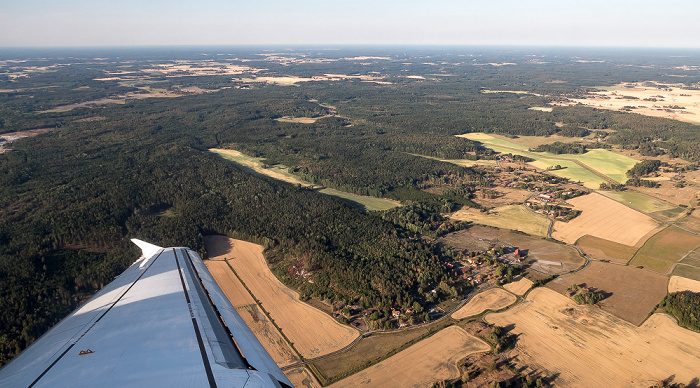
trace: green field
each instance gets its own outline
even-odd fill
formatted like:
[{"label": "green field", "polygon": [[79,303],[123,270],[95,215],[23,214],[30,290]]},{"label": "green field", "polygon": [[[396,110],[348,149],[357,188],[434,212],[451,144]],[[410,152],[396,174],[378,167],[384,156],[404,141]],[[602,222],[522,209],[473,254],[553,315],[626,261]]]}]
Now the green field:
[{"label": "green field", "polygon": [[287,167],[283,165],[264,166],[264,158],[258,158],[246,155],[234,150],[214,149],[208,150],[214,154],[236,164],[246,170],[257,174],[262,175],[281,181],[293,184],[298,184],[313,188],[317,188],[317,192],[344,200],[352,206],[364,211],[381,211],[400,206],[399,202],[393,200],[366,196],[362,196],[320,186],[316,186],[309,182],[305,181],[293,174],[289,172]]},{"label": "green field", "polygon": [[455,213],[450,218],[462,221],[470,221],[474,223],[501,228],[516,230],[532,235],[546,237],[550,222],[546,217],[532,213],[521,205],[507,205],[509,206],[498,207],[486,212],[477,212],[466,210],[462,210]]},{"label": "green field", "polygon": [[597,174],[602,174],[619,183],[623,183],[627,180],[626,171],[636,164],[637,160],[603,149],[593,149],[584,154],[576,155],[568,154],[556,155],[548,153],[540,153],[530,152],[527,147],[508,140],[482,133],[471,133],[458,136],[467,138],[481,143],[497,152],[517,154],[535,159],[531,164],[537,168],[546,169],[560,164],[564,169],[549,172],[555,175],[567,178],[573,181],[579,181],[589,188],[598,188],[601,183],[606,180]]},{"label": "green field", "polygon": [[677,265],[673,272],[673,275],[680,276],[691,279],[695,280],[700,281],[700,268],[684,265]]},{"label": "green field", "polygon": [[635,266],[640,266],[661,273],[665,273],[669,271],[673,263],[677,262],[684,258],[688,253],[700,246],[700,237],[675,227],[668,227],[647,240],[632,259],[629,264]]},{"label": "green field", "polygon": [[575,245],[579,247],[586,254],[600,260],[609,260],[613,262],[626,263],[632,258],[637,250],[637,248],[635,247],[622,244],[590,235],[584,235],[577,240]]},{"label": "green field", "polygon": [[631,191],[626,191],[622,192],[618,191],[601,191],[600,193],[608,197],[640,211],[648,213],[660,212],[675,209],[682,209],[676,206],[656,200],[650,197],[640,193]]},{"label": "green field", "polygon": [[351,206],[355,206],[365,211],[379,211],[388,210],[402,205],[399,202],[388,199],[366,196],[362,196],[345,192],[344,192],[329,188],[318,189],[317,192],[344,200],[349,201]]}]

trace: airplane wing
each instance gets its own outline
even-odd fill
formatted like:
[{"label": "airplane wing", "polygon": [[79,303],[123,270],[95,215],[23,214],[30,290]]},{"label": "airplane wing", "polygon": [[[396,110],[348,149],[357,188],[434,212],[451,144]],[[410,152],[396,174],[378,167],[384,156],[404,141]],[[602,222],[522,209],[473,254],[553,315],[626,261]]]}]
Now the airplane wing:
[{"label": "airplane wing", "polygon": [[291,387],[291,384],[235,310],[214,280],[196,252],[184,247],[163,248],[137,240],[132,240],[143,250],[143,256],[88,301],[56,325],[0,370],[0,387],[78,387],[83,386],[116,387],[137,386],[160,387]]}]

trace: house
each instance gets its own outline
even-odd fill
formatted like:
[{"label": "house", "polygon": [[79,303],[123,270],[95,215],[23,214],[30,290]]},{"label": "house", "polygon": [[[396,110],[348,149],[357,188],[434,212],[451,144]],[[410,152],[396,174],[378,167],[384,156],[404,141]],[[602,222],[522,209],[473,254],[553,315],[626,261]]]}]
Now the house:
[{"label": "house", "polygon": [[520,252],[518,248],[516,248],[513,254],[516,258],[520,258],[521,256],[520,257]]}]

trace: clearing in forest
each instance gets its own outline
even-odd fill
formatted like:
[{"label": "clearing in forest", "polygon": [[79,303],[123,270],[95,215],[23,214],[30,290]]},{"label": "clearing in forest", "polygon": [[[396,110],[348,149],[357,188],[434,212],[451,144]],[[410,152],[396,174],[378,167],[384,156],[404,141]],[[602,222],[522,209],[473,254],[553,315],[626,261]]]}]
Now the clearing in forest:
[{"label": "clearing in forest", "polygon": [[467,304],[451,315],[453,319],[459,320],[480,314],[487,310],[498,310],[506,307],[515,302],[517,299],[514,295],[500,288],[493,288],[475,295]]},{"label": "clearing in forest", "polygon": [[300,360],[283,337],[261,310],[250,294],[242,285],[229,266],[226,261],[204,260],[205,264],[217,283],[238,313],[255,335],[276,363],[281,367],[295,363]]},{"label": "clearing in forest", "polygon": [[648,271],[628,266],[596,261],[592,261],[585,269],[570,275],[560,277],[547,284],[548,287],[565,295],[568,287],[574,284],[581,286],[592,288],[603,293],[606,297],[600,303],[602,309],[612,314],[636,325],[641,324],[648,315],[663,298],[667,292],[668,277]]},{"label": "clearing in forest", "polygon": [[236,150],[230,149],[217,149],[211,148],[209,151],[237,165],[250,172],[266,176],[281,181],[293,184],[297,184],[307,187],[316,188],[317,192],[346,201],[349,205],[364,211],[382,211],[401,206],[400,202],[395,200],[365,196],[344,192],[329,188],[322,187],[303,180],[297,176],[288,171],[288,167],[280,164],[272,166],[266,166],[264,162],[265,158],[259,158],[246,155]]},{"label": "clearing in forest", "polygon": [[689,291],[697,293],[700,293],[700,281],[686,278],[678,276],[671,276],[668,286],[668,293],[684,291]]},{"label": "clearing in forest", "polygon": [[566,201],[576,209],[582,211],[581,215],[568,222],[555,222],[552,237],[573,245],[579,238],[585,235],[589,235],[612,241],[624,245],[633,246],[643,241],[648,234],[660,228],[659,224],[653,219],[611,199],[596,193],[591,193]]},{"label": "clearing in forest", "polygon": [[516,295],[522,296],[532,287],[533,283],[532,281],[524,277],[519,278],[519,279],[507,284],[503,286],[506,290]]},{"label": "clearing in forest", "polygon": [[331,385],[332,388],[365,386],[380,387],[394,386],[398,387],[421,386],[428,386],[436,381],[457,378],[461,376],[457,363],[469,354],[491,350],[490,346],[483,341],[469,334],[463,329],[456,326],[450,326],[430,337],[367,369]]},{"label": "clearing in forest", "polygon": [[526,302],[504,312],[486,315],[486,321],[496,325],[513,328],[510,333],[518,336],[516,347],[510,354],[516,364],[529,370],[547,371],[549,375],[557,375],[556,386],[579,387],[649,387],[664,379],[674,376],[673,382],[687,384],[697,377],[700,370],[700,333],[680,328],[672,317],[664,314],[653,314],[640,328],[595,307],[578,305],[572,300],[545,287],[539,287],[530,292]]},{"label": "clearing in forest", "polygon": [[637,252],[630,262],[629,265],[640,266],[661,273],[666,273],[670,270],[672,265],[685,257],[700,246],[700,237],[678,228],[670,226],[648,239],[644,245]]},{"label": "clearing in forest", "polygon": [[694,123],[700,123],[700,92],[696,89],[685,89],[685,85],[658,84],[653,82],[640,82],[638,83],[624,83],[609,87],[596,87],[601,91],[595,92],[582,99],[571,99],[567,102],[558,105],[574,105],[578,104],[611,110],[628,110],[632,112],[648,116],[659,117]]},{"label": "clearing in forest", "polygon": [[497,207],[486,212],[482,212],[476,209],[466,208],[453,213],[449,218],[460,221],[470,221],[474,223],[496,227],[517,230],[532,235],[546,237],[550,222],[546,217],[531,212],[521,205],[506,205],[508,206]]},{"label": "clearing in forest", "polygon": [[209,253],[211,246],[213,251],[221,251],[228,248],[222,255],[209,258],[214,259],[222,259],[226,258],[244,284],[267,312],[300,354],[306,358],[317,357],[338,350],[351,343],[359,334],[355,329],[340,324],[330,316],[300,301],[298,294],[284,285],[272,274],[263,255],[263,246],[222,236],[208,236],[205,241]]}]

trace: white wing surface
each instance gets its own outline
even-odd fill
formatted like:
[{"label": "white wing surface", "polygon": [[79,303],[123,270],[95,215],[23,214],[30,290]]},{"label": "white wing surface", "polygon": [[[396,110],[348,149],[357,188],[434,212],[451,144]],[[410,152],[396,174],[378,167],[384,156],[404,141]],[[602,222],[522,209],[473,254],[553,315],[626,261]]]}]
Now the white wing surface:
[{"label": "white wing surface", "polygon": [[119,387],[136,386],[159,387],[292,387],[290,383],[241,318],[215,282],[197,254],[188,248],[161,248],[138,240],[144,256],[83,305],[65,318],[7,365],[0,369],[0,387]]}]

